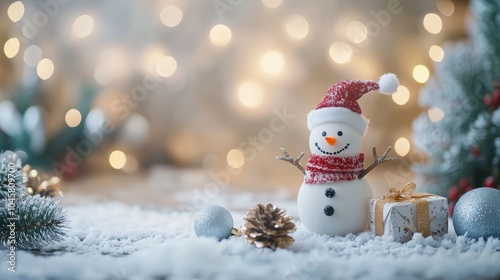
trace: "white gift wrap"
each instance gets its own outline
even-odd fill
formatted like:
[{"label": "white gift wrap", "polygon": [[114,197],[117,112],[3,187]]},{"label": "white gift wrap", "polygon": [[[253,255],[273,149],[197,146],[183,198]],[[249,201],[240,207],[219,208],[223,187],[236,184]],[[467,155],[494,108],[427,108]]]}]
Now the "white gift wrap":
[{"label": "white gift wrap", "polygon": [[[418,232],[417,227],[417,217],[416,204],[411,201],[405,201],[401,202],[388,202],[383,207],[383,220],[384,232],[383,236],[393,236],[395,241],[404,242],[411,240],[413,233]],[[448,232],[448,206],[447,199],[440,196],[434,195],[427,197],[419,198],[426,201],[427,201],[429,209],[431,235],[442,235]],[[370,231],[375,233],[375,206],[377,201],[383,199],[381,197],[370,199]]]}]

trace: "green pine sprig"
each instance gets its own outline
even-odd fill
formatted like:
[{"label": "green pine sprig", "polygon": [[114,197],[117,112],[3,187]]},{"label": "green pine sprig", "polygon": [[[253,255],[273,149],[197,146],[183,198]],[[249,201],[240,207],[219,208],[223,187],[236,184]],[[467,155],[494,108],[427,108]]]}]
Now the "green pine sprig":
[{"label": "green pine sprig", "polygon": [[[10,151],[7,151],[0,154],[0,199],[7,199],[12,192],[14,193],[16,198],[19,198],[28,194],[25,188],[25,180],[23,175],[21,171],[22,167],[22,163],[18,156],[14,153]],[[8,190],[11,189],[11,192]]]},{"label": "green pine sprig", "polygon": [[39,195],[32,196],[26,190],[25,184],[27,179],[23,174],[21,161],[16,154],[9,151],[0,154],[0,247],[5,247],[9,248],[12,246],[22,249],[37,249],[49,243],[59,241],[65,237],[68,226],[68,221],[67,214],[59,204],[58,200],[51,197],[43,197]]},{"label": "green pine sprig", "polygon": [[[0,222],[0,244],[9,246],[13,245],[19,248],[26,249],[35,249],[52,242],[64,240],[63,239],[66,234],[68,221],[66,213],[61,206],[58,205],[58,201],[49,197],[42,197],[38,195],[34,196],[28,196],[18,201],[15,205],[14,215],[10,212],[6,200],[0,200],[0,215],[2,218]],[[15,231],[15,238],[8,239],[11,235],[11,230]],[[9,226],[15,225],[9,229]]]}]

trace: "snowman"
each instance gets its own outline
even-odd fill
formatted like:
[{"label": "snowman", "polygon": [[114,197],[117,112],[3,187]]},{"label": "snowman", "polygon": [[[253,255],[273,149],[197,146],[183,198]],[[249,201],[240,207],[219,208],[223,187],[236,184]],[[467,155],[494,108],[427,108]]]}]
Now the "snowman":
[{"label": "snowman", "polygon": [[375,148],[373,148],[374,161],[368,168],[364,168],[364,155],[361,151],[362,143],[369,121],[362,115],[360,107],[357,101],[362,95],[377,89],[384,94],[390,94],[395,93],[399,84],[397,77],[390,72],[381,76],[378,82],[370,80],[353,80],[341,81],[330,87],[326,95],[316,108],[308,114],[307,123],[310,133],[309,144],[311,155],[304,169],[299,162],[302,157],[303,152],[294,160],[284,149],[280,149],[284,155],[276,158],[291,163],[304,173],[305,177],[298,194],[298,210],[301,221],[308,230],[315,233],[336,236],[343,236],[349,233],[360,233],[368,228],[369,200],[372,195],[371,188],[363,177],[381,163],[395,159],[385,157],[392,147],[389,147],[379,159]]}]

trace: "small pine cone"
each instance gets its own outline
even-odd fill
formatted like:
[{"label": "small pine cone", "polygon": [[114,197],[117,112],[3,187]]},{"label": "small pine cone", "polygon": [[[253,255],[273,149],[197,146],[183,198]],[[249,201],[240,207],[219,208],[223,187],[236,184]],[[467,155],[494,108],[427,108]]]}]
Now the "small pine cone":
[{"label": "small pine cone", "polygon": [[25,184],[26,191],[31,195],[36,195],[38,194],[43,197],[53,197],[64,196],[60,188],[60,180],[58,177],[54,177],[48,178],[46,174],[40,175],[37,170],[33,169],[30,165],[25,165],[22,169]]},{"label": "small pine cone", "polygon": [[292,222],[292,218],[285,214],[286,211],[277,207],[270,203],[266,205],[259,204],[249,210],[245,219],[245,224],[242,230],[248,242],[259,248],[267,247],[268,248],[275,249],[278,247],[285,248],[293,244],[294,239],[288,235],[296,230],[295,224]]}]

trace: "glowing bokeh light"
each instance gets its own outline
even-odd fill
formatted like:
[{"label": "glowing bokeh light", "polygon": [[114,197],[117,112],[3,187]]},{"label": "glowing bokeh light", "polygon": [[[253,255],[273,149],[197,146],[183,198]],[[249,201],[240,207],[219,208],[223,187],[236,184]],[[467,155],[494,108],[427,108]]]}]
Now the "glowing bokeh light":
[{"label": "glowing bokeh light", "polygon": [[437,34],[441,32],[442,28],[442,21],[440,16],[436,14],[432,13],[429,13],[425,15],[423,22],[423,24],[425,28],[429,33],[433,34]]},{"label": "glowing bokeh light", "polygon": [[213,44],[218,46],[222,46],[226,45],[230,42],[232,37],[232,33],[228,26],[222,24],[218,24],[213,27],[210,32],[210,39]]},{"label": "glowing bokeh light", "polygon": [[395,103],[399,105],[405,105],[408,101],[410,97],[410,93],[407,87],[400,85],[397,90],[397,92],[391,95],[392,98]]},{"label": "glowing bokeh light", "polygon": [[429,52],[429,56],[433,61],[438,62],[442,61],[444,57],[445,54],[443,48],[439,47],[441,46],[434,45],[430,47]]},{"label": "glowing bokeh light", "polygon": [[263,103],[264,99],[264,90],[260,84],[254,81],[247,81],[240,85],[237,91],[237,96],[239,101],[244,107],[252,109],[259,107]]},{"label": "glowing bokeh light", "polygon": [[125,153],[119,150],[116,150],[112,152],[109,157],[109,162],[112,168],[113,167],[115,169],[121,169],[126,165],[127,159]]},{"label": "glowing bokeh light", "polygon": [[23,16],[25,12],[25,8],[22,2],[21,1],[18,1],[14,2],[9,6],[7,10],[7,14],[10,19],[12,22],[16,22],[20,20]]},{"label": "glowing bokeh light", "polygon": [[82,38],[86,37],[91,34],[94,28],[94,22],[93,18],[89,15],[81,15],[73,22],[72,31],[73,36],[77,38]]},{"label": "glowing bokeh light", "polygon": [[438,122],[443,119],[445,115],[443,111],[439,108],[437,107],[433,107],[429,109],[427,113],[430,120],[435,123]]},{"label": "glowing bokeh light", "polygon": [[416,82],[424,84],[428,80],[430,75],[429,71],[427,67],[422,65],[418,65],[414,67],[413,72],[413,77]]},{"label": "glowing bokeh light", "polygon": [[81,122],[82,120],[82,116],[80,112],[76,109],[71,109],[69,110],[68,110],[65,116],[65,120],[66,124],[70,127],[74,127],[78,126]]},{"label": "glowing bokeh light", "polygon": [[329,50],[329,54],[332,60],[336,63],[340,64],[344,64],[349,62],[352,60],[353,52],[352,48],[346,43],[344,42],[335,42],[330,46]]},{"label": "glowing bokeh light", "polygon": [[170,27],[174,27],[178,25],[182,20],[183,19],[183,15],[182,10],[178,7],[173,5],[165,7],[161,10],[160,17],[161,21],[165,26]]},{"label": "glowing bokeh light", "polygon": [[236,168],[241,168],[244,164],[245,160],[243,152],[237,149],[233,149],[229,151],[226,158],[227,160],[228,165],[233,168],[238,169]]},{"label": "glowing bokeh light", "polygon": [[156,70],[158,74],[159,75],[163,77],[170,77],[175,74],[177,67],[177,63],[175,59],[170,56],[166,56],[159,59],[156,65]]},{"label": "glowing bokeh light", "polygon": [[18,39],[14,37],[15,38],[12,38],[8,39],[4,45],[4,52],[7,58],[11,58],[15,57],[18,53],[20,48],[20,43]]},{"label": "glowing bokeh light", "polygon": [[394,145],[396,153],[400,156],[405,156],[409,153],[410,149],[410,144],[409,140],[403,137],[402,137],[396,140],[395,145]]},{"label": "glowing bokeh light", "polygon": [[368,35],[368,31],[366,27],[363,23],[356,21],[351,21],[346,27],[345,33],[348,38],[355,43],[361,43],[365,41],[367,39]]},{"label": "glowing bokeh light", "polygon": [[289,36],[294,39],[298,40],[302,39],[306,37],[309,31],[309,25],[307,21],[303,16],[299,15],[291,15],[287,20],[286,25],[286,29]]},{"label": "glowing bokeh light", "polygon": [[49,79],[52,75],[54,72],[54,66],[53,62],[49,59],[47,58],[45,58],[39,61],[37,68],[37,73],[40,79],[45,80]]},{"label": "glowing bokeh light", "polygon": [[277,51],[269,51],[267,52],[261,56],[260,61],[260,66],[262,70],[268,74],[274,75],[279,73],[284,69],[285,63],[285,59],[281,53]]},{"label": "glowing bokeh light", "polygon": [[442,14],[446,16],[452,16],[455,10],[455,6],[454,3],[450,0],[437,0],[436,3],[438,9]]}]

